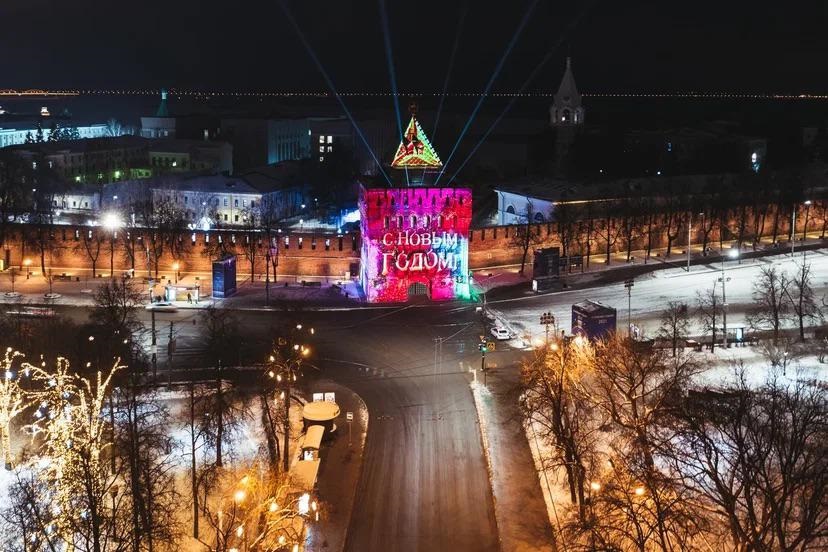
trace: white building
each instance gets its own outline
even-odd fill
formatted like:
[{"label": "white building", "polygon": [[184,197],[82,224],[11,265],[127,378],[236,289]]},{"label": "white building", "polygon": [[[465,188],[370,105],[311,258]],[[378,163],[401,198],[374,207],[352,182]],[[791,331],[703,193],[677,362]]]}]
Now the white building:
[{"label": "white building", "polygon": [[[22,123],[17,124],[11,123],[7,125],[0,120],[0,148],[5,147],[22,144],[26,142],[27,135],[35,136],[37,129],[37,125],[33,123]],[[78,129],[79,138],[97,138],[106,136],[106,124],[96,124],[92,125],[73,127]],[[51,133],[50,128],[43,128],[43,137],[44,141],[48,140]]]}]

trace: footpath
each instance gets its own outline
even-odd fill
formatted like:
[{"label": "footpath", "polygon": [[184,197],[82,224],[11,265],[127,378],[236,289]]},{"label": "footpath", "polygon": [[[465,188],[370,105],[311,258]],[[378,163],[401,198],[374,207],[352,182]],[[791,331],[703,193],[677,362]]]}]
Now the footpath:
[{"label": "footpath", "polygon": [[[336,552],[343,551],[351,518],[357,485],[361,474],[365,441],[369,419],[367,408],[361,398],[351,390],[328,379],[322,379],[313,383],[314,392],[335,392],[341,415],[335,421],[337,429],[332,439],[322,450],[322,460],[319,470],[317,484],[322,503],[321,517],[318,523],[311,524],[306,543],[306,550],[327,550]],[[349,432],[347,416],[348,411],[354,415]]]},{"label": "footpath", "polygon": [[495,512],[502,550],[506,552],[551,552],[555,550],[554,538],[533,458],[524,430],[518,406],[518,390],[519,369],[515,364],[489,371],[485,387],[480,379],[471,385],[479,420],[494,500]]}]

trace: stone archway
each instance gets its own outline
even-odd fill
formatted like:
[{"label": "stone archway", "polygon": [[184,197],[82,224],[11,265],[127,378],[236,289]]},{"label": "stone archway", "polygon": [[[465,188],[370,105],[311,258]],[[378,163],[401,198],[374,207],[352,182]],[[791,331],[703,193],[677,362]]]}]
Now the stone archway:
[{"label": "stone archway", "polygon": [[430,299],[430,286],[426,283],[417,281],[410,284],[408,288],[408,299],[411,300],[426,299]]}]

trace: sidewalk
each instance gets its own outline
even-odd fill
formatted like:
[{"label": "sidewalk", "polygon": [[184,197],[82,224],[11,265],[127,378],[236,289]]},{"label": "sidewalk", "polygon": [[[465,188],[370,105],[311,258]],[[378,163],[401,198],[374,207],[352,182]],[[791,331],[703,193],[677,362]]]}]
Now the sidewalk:
[{"label": "sidewalk", "polygon": [[[322,550],[340,552],[344,547],[350,523],[356,490],[361,474],[363,454],[368,422],[368,412],[362,399],[348,388],[326,379],[312,383],[312,392],[334,392],[342,414],[336,420],[337,431],[332,440],[326,443],[320,452],[321,462],[318,477],[318,488],[322,506],[322,516],[319,522],[311,525],[306,544],[306,550]],[[354,419],[351,425],[351,443],[349,446],[349,430],[346,415],[352,411]]]},{"label": "sidewalk", "polygon": [[[44,295],[49,292],[49,284],[39,273],[27,278],[18,274],[15,280],[14,289],[18,296],[7,295],[11,290],[10,272],[0,273],[0,303],[88,306],[94,305],[94,294],[97,288],[108,283],[110,278],[86,278],[80,275],[79,280],[53,280],[51,288],[56,297],[48,298]],[[304,286],[291,281],[270,282],[270,307],[277,309],[298,303],[326,307],[357,307],[365,304],[358,285],[352,281],[340,282],[333,280],[318,286]],[[198,281],[202,299],[197,303],[190,303],[186,300],[173,302],[178,309],[198,309],[220,304],[225,307],[242,309],[267,308],[267,294],[264,281],[239,281],[236,294],[226,299],[215,299],[211,297],[211,283],[203,278]],[[190,287],[196,283],[195,276],[185,275],[178,280],[177,285]],[[151,294],[144,278],[135,278],[134,283],[140,290],[146,290],[147,302]],[[159,284],[153,287],[152,295],[157,296],[163,294],[163,286]]]},{"label": "sidewalk", "polygon": [[[531,291],[531,263],[527,262],[526,277],[521,280],[517,274],[520,265],[502,266],[475,272],[475,285],[482,288],[487,279],[502,282],[488,288],[493,291],[487,294],[487,301],[510,299],[525,296],[537,296],[558,292],[562,290],[580,289],[618,282],[628,278],[649,277],[669,277],[687,275],[687,257],[680,249],[673,249],[677,252],[670,258],[652,256],[648,262],[637,261],[631,264],[619,259],[609,266],[593,260],[589,269],[582,272],[574,270],[570,273],[561,273],[560,279],[561,287],[538,293]],[[751,266],[769,259],[790,256],[790,248],[776,247],[765,245],[755,251],[751,249],[743,249],[739,258],[724,257],[728,270],[732,268]],[[700,247],[693,247],[694,252],[698,248],[698,253],[691,252],[690,273],[718,270],[721,266],[722,256],[718,250],[702,256]],[[807,243],[797,243],[796,254],[817,251],[828,246],[827,242],[820,239],[809,239]],[[725,251],[729,250],[729,244],[725,243]]]},{"label": "sidewalk", "polygon": [[488,372],[486,388],[479,382],[471,384],[484,443],[494,498],[495,512],[502,549],[506,552],[552,551],[556,549],[553,534],[534,462],[521,421],[516,390],[518,375],[515,365]]}]

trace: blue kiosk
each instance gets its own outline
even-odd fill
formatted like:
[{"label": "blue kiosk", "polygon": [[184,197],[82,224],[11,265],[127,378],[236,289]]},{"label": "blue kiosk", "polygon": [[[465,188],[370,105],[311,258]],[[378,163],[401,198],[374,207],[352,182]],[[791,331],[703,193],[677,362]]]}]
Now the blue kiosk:
[{"label": "blue kiosk", "polygon": [[230,255],[218,260],[213,261],[212,266],[212,297],[217,298],[224,298],[232,296],[237,291],[236,274],[236,255]]}]

